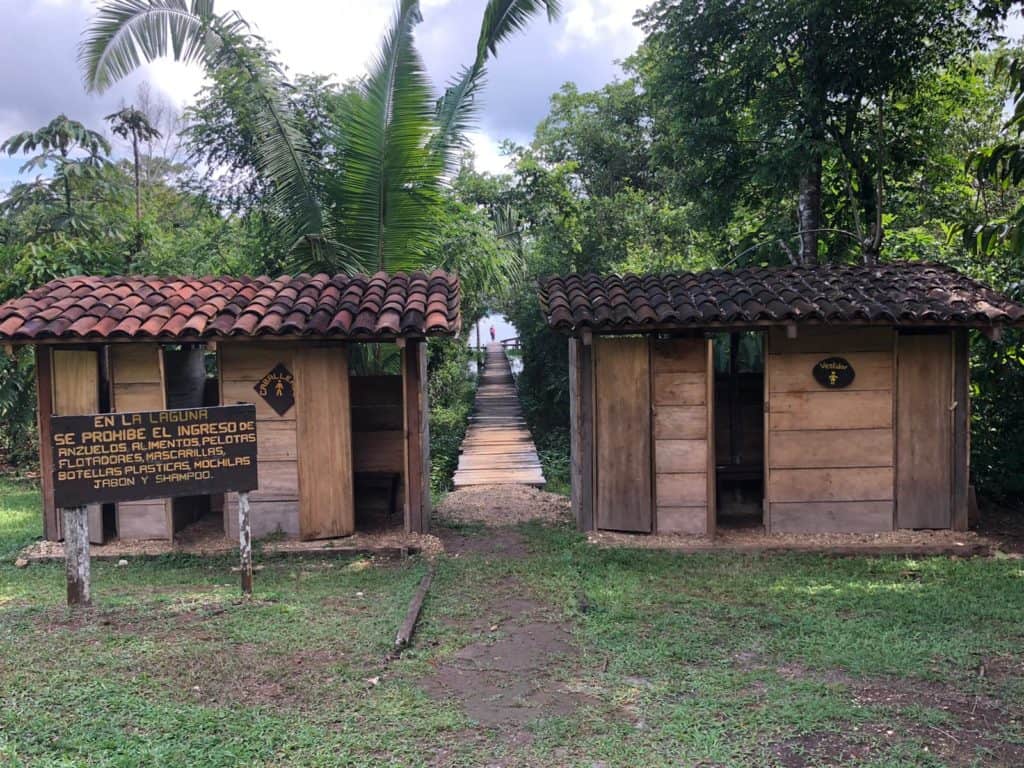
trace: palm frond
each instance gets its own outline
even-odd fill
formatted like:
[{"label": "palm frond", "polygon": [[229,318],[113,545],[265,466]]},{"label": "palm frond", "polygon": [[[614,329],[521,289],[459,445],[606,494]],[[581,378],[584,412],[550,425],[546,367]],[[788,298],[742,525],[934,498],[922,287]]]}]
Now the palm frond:
[{"label": "palm frond", "polygon": [[549,22],[557,19],[561,12],[561,0],[489,0],[483,18],[477,48],[476,66],[482,67],[487,58],[496,54],[499,43],[517,32],[524,30],[532,18],[538,14],[541,10],[545,11]]},{"label": "palm frond", "polygon": [[462,70],[449,84],[443,96],[438,100],[436,110],[437,130],[431,141],[431,150],[438,164],[449,174],[456,170],[461,152],[468,148],[467,134],[475,122],[479,104],[477,97],[486,77],[485,65],[488,58],[496,54],[498,44],[520,30],[524,30],[531,19],[544,9],[549,21],[556,19],[561,11],[560,0],[489,0],[483,16],[474,62]]},{"label": "palm frond", "polygon": [[476,98],[484,83],[485,71],[483,67],[467,66],[452,81],[436,105],[436,130],[431,139],[430,149],[435,161],[447,175],[457,172],[460,154],[469,148],[468,133],[475,124],[479,103]]},{"label": "palm frond", "polygon": [[212,0],[110,0],[101,6],[85,34],[79,50],[79,60],[84,69],[86,90],[101,92],[134,71],[143,63],[167,56],[184,63],[203,61],[220,41],[212,24],[215,19]]},{"label": "palm frond", "polygon": [[110,0],[102,5],[85,34],[80,51],[80,61],[85,70],[86,84],[90,90],[102,90],[132,72],[141,64],[168,55],[181,62],[200,62],[209,70],[225,69],[235,74],[260,108],[256,110],[254,143],[258,170],[272,185],[271,205],[281,213],[279,233],[286,241],[300,243],[322,237],[323,222],[318,194],[310,174],[309,147],[296,125],[292,109],[286,98],[282,72],[251,44],[246,23],[237,13],[214,14],[213,0]]},{"label": "palm frond", "polygon": [[270,204],[281,213],[280,234],[289,241],[319,237],[324,227],[319,199],[310,175],[309,151],[304,137],[296,127],[289,105],[283,99],[280,88],[258,77],[253,78],[253,87],[263,107],[256,112],[254,123],[254,146],[257,164],[262,175],[273,182]]},{"label": "palm frond", "polygon": [[361,85],[359,96],[347,102],[344,118],[343,155],[344,173],[330,182],[329,195],[339,202],[338,211],[342,239],[358,254],[364,271],[409,269],[420,266],[434,232],[440,176],[430,164],[426,144],[432,128],[433,101],[423,65],[414,45],[413,32],[421,17],[417,0],[402,0],[366,80]]}]

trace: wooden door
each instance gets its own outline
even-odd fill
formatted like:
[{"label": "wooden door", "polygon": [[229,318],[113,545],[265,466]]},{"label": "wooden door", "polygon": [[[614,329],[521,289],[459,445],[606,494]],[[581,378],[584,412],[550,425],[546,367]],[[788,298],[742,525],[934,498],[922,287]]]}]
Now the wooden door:
[{"label": "wooden door", "polygon": [[608,530],[651,532],[653,519],[652,502],[650,359],[648,338],[597,338],[593,340],[595,363],[595,420],[596,528]]},{"label": "wooden door", "polygon": [[[112,410],[116,412],[126,412],[164,410],[167,406],[164,378],[163,351],[156,343],[123,343],[110,346],[110,379]],[[163,539],[173,541],[174,533],[172,500],[168,498],[119,502],[116,506],[118,533],[122,539]]]},{"label": "wooden door", "polygon": [[[52,352],[53,410],[54,415],[86,415],[99,413],[99,353],[93,350],[58,350]],[[103,544],[103,523],[102,506],[98,504],[88,505],[88,516],[89,538],[91,543]],[[62,525],[62,517],[57,515],[58,526]]]},{"label": "wooden door", "polygon": [[352,440],[347,350],[342,346],[299,348],[294,357],[295,392],[297,415],[297,437],[300,535],[304,539],[328,538],[353,534],[355,527],[352,456]]},{"label": "wooden door", "polygon": [[897,345],[897,493],[896,528],[950,528],[952,521],[952,359],[951,336],[947,334],[925,335],[899,335]]}]

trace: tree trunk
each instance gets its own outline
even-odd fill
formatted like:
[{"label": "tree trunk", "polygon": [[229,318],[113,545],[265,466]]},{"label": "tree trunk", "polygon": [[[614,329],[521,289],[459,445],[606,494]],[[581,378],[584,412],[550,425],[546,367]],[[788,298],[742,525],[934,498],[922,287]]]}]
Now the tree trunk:
[{"label": "tree trunk", "polygon": [[138,137],[133,133],[134,176],[135,194],[135,201],[136,223],[140,225],[142,216],[141,211],[140,182],[140,160],[138,142]]},{"label": "tree trunk", "polygon": [[134,184],[136,221],[134,243],[129,253],[126,265],[129,271],[134,257],[142,250],[142,240],[141,219],[142,215],[141,206],[140,183],[140,160],[137,134],[133,130],[132,137],[134,168]]},{"label": "tree trunk", "polygon": [[821,206],[822,160],[820,154],[816,153],[810,160],[808,166],[800,176],[797,212],[800,237],[799,259],[802,264],[815,264],[818,259],[818,243],[821,224]]},{"label": "tree trunk", "polygon": [[67,173],[67,158],[68,154],[66,149],[61,148],[62,164],[61,170],[62,172],[66,211],[69,218],[73,216],[72,198],[71,193],[70,180]]}]

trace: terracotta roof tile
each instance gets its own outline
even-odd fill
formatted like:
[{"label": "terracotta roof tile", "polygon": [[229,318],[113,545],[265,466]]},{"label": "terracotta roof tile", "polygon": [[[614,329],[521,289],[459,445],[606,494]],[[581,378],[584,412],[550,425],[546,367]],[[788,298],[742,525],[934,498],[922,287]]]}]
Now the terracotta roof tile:
[{"label": "terracotta roof tile", "polygon": [[575,274],[543,280],[539,287],[541,306],[550,327],[571,331],[586,327],[596,330],[650,330],[723,325],[738,326],[801,322],[822,323],[931,324],[982,326],[1001,324],[1024,324],[1024,306],[945,265],[899,263],[871,266],[830,265],[776,268],[752,268],[669,275],[613,275]]},{"label": "terracotta roof tile", "polygon": [[48,338],[98,340],[112,336],[164,340],[260,335],[288,335],[318,337],[390,338],[398,335],[457,334],[461,323],[458,278],[440,271],[430,273],[357,275],[236,278],[70,277],[53,281],[0,306],[0,341],[30,341]]}]

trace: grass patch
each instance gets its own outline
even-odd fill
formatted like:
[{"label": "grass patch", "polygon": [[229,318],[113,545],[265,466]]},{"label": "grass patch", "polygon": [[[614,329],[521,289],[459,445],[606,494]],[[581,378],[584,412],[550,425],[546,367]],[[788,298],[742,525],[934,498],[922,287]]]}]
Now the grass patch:
[{"label": "grass patch", "polygon": [[[908,766],[1019,765],[1024,754],[1024,569],[1020,560],[701,555],[595,549],[572,530],[535,524],[520,527],[528,554],[512,558],[478,553],[440,559],[414,645],[396,660],[389,657],[392,639],[425,566],[422,562],[269,558],[257,575],[256,600],[240,600],[233,558],[134,558],[126,568],[94,562],[94,611],[75,615],[64,608],[61,564],[12,567],[15,551],[40,533],[38,492],[30,486],[0,482],[0,764],[14,766],[411,766],[492,764],[504,758],[512,765],[773,765]],[[550,660],[542,684],[577,695],[581,706],[513,727],[478,727],[456,701],[428,696],[423,681],[470,647],[509,641],[514,623],[506,609],[517,602],[532,605],[529,621],[553,623],[569,633],[577,652]],[[490,537],[488,529],[470,523],[450,530],[460,536]]]}]

